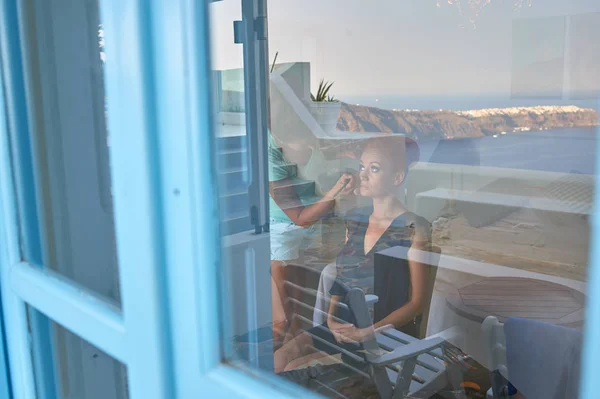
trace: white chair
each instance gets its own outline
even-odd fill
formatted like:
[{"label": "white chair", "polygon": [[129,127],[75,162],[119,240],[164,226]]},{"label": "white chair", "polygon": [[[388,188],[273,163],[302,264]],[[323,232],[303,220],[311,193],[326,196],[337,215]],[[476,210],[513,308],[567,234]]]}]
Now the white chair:
[{"label": "white chair", "polygon": [[[338,349],[350,363],[345,365],[361,375],[367,370],[365,376],[370,377],[375,384],[381,398],[403,398],[436,393],[441,391],[449,384],[454,387],[454,391],[443,393],[449,398],[464,398],[464,392],[459,385],[463,378],[458,370],[446,368],[442,362],[443,355],[441,347],[446,337],[442,334],[426,339],[411,336],[395,329],[389,328],[376,333],[374,339],[362,343],[360,349],[369,354],[362,359],[342,348]],[[322,271],[318,288],[316,291],[299,286],[290,282],[286,282],[287,286],[315,296],[315,303],[313,317],[313,326],[321,326],[327,319],[329,304],[329,291],[336,277],[336,264],[330,264]],[[354,316],[358,328],[372,326],[372,307],[380,299],[375,295],[365,295],[361,289],[353,288],[347,296],[346,305],[340,302],[339,306],[349,308]],[[439,259],[440,249],[433,247],[426,263],[430,264],[430,277],[428,286],[429,298],[421,327],[418,331],[418,335],[424,335],[426,327],[430,302]],[[290,297],[292,302],[304,307],[309,306]],[[393,256],[393,253],[385,253],[380,256]],[[357,371],[356,364],[362,365]],[[316,335],[313,339],[319,339]]]},{"label": "white chair", "polygon": [[[391,328],[380,332],[376,332],[374,337],[357,345],[357,352],[366,353],[363,358],[340,347],[339,349],[353,365],[353,371],[360,372],[364,369],[377,388],[380,397],[384,399],[418,397],[428,397],[437,393],[453,398],[466,398],[460,388],[461,376],[454,370],[446,369],[441,360],[443,354],[441,348],[444,342],[443,338],[439,337],[421,340]],[[348,293],[345,300],[346,304],[340,303],[341,307],[347,307],[354,316],[357,328],[365,328],[372,325],[371,315],[366,302],[364,293],[359,288],[353,288]],[[450,392],[442,392],[449,383],[456,388]]]}]

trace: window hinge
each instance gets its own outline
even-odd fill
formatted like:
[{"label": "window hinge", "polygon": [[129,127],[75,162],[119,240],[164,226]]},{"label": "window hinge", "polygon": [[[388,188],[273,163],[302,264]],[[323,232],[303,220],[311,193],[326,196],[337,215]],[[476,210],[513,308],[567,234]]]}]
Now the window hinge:
[{"label": "window hinge", "polygon": [[234,43],[237,44],[243,44],[244,42],[244,28],[243,21],[233,21],[234,33]]},{"label": "window hinge", "polygon": [[[268,36],[268,27],[267,18],[263,16],[264,17],[257,17],[254,21],[254,31],[256,35],[256,40],[267,40]],[[245,41],[245,32],[244,25],[243,21],[234,21],[234,43],[239,44],[243,44]]]}]

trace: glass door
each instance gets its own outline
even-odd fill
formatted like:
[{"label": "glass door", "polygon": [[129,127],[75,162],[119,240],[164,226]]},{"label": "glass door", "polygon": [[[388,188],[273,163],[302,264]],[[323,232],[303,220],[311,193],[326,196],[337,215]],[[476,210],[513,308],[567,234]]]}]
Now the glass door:
[{"label": "glass door", "polygon": [[597,346],[599,281],[595,229],[598,102],[597,3],[464,2],[379,2],[343,1],[271,2],[268,15],[266,0],[48,1],[0,0],[0,285],[12,398],[36,398],[345,397],[501,397],[512,394],[576,397],[592,397]]},{"label": "glass door", "polygon": [[[599,33],[597,2],[476,1],[368,2],[347,1],[269,2],[268,128],[267,137],[270,248],[263,244],[261,229],[223,233],[222,290],[225,358],[241,368],[265,370],[320,394],[336,397],[502,397],[520,392],[526,398],[543,389],[549,395],[576,396],[581,382],[580,361],[591,353],[590,317],[595,299],[589,283],[598,275],[593,244],[594,210],[597,177],[599,54],[593,44]],[[569,375],[570,382],[556,388],[549,373],[525,369],[532,358],[557,366],[554,375]],[[214,35],[211,40],[222,58],[235,53],[235,48],[222,45]],[[234,179],[223,177],[217,188],[223,192]],[[554,351],[559,346],[568,353],[569,361]],[[543,331],[550,341],[534,338]]]},{"label": "glass door", "polygon": [[[257,366],[269,369],[272,362],[267,359],[259,360],[253,350],[247,352],[238,350],[238,345],[259,346],[258,327],[271,324],[271,314],[259,309],[269,309],[271,305],[269,272],[270,256],[266,143],[267,133],[267,69],[266,53],[267,45],[265,3],[250,1],[227,1],[210,3],[211,41],[215,106],[214,112],[215,168],[218,174],[218,189],[220,201],[219,213],[222,242],[222,254],[220,269],[224,276],[236,275],[234,279],[223,279],[223,315],[234,314],[239,316],[225,321],[223,333],[225,338],[225,355],[233,360],[246,360]],[[236,342],[235,337],[242,337],[243,343]],[[273,349],[261,348],[268,352]]]}]

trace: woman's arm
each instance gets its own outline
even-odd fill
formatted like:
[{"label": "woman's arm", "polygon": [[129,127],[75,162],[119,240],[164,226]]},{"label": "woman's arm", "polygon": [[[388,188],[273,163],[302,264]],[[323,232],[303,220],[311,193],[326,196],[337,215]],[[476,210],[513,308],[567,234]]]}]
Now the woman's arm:
[{"label": "woman's arm", "polygon": [[333,295],[331,297],[330,305],[328,313],[327,325],[337,342],[349,342],[346,336],[348,329],[355,329],[353,325],[346,322],[342,320],[335,316],[336,315],[338,306],[342,298],[341,296]]},{"label": "woman's arm", "polygon": [[330,329],[332,329],[332,325],[338,323],[336,324],[340,324],[337,317],[335,317],[336,311],[339,303],[342,299],[342,296],[332,295],[330,301],[330,305],[328,310],[328,314],[327,323]]},{"label": "woman's arm", "polygon": [[430,239],[425,228],[415,227],[412,244],[408,251],[408,255],[409,271],[411,287],[411,296],[409,300],[405,305],[394,311],[374,325],[375,329],[388,325],[392,325],[397,328],[402,327],[422,313],[426,301],[427,280],[429,277],[429,264],[427,263],[429,252]]},{"label": "woman's arm", "polygon": [[[269,182],[270,194],[275,202],[291,220],[295,224],[302,227],[308,227],[316,222],[329,212],[335,203],[335,199],[340,195],[348,195],[353,191],[355,176],[345,173],[340,178],[331,190],[325,194],[323,198],[316,203],[306,206],[303,205],[293,185],[284,185],[288,178],[278,182]],[[288,182],[292,183],[291,178]]]}]

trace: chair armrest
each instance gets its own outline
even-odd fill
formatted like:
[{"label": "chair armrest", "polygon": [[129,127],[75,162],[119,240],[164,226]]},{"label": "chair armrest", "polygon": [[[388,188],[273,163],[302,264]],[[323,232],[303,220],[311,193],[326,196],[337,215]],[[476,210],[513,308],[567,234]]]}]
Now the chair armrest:
[{"label": "chair armrest", "polygon": [[377,295],[369,294],[370,295],[365,295],[365,300],[367,304],[367,306],[372,306],[379,301],[379,299]]},{"label": "chair armrest", "polygon": [[420,355],[431,351],[442,345],[446,341],[442,338],[438,337],[437,338],[425,339],[398,347],[392,351],[383,355],[374,357],[369,357],[367,361],[376,366],[386,366],[401,361],[412,358],[415,358]]}]

